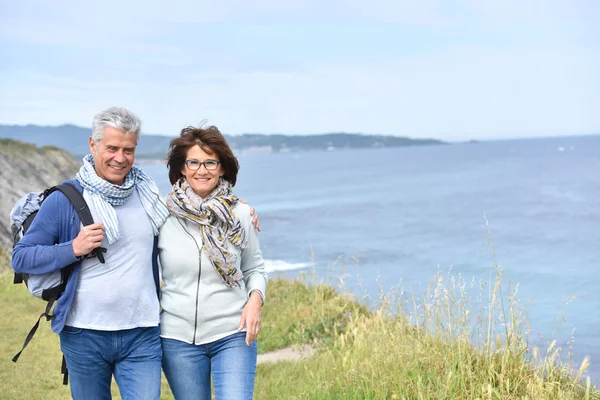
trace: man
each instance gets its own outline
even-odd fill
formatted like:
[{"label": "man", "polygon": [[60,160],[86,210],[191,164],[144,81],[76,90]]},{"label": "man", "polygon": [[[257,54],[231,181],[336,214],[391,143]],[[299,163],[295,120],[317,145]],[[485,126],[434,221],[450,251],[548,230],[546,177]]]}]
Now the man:
[{"label": "man", "polygon": [[[15,272],[34,274],[44,274],[75,264],[65,290],[55,306],[52,330],[58,334],[69,372],[72,399],[111,399],[110,388],[113,373],[123,399],[159,399],[160,393],[162,351],[160,346],[157,247],[158,229],[169,215],[152,178],[133,165],[141,127],[141,119],[126,109],[114,107],[101,112],[94,117],[89,145],[91,153],[84,158],[84,163],[75,179],[67,181],[82,191],[96,223],[82,228],[76,212],[66,197],[59,191],[54,192],[43,203],[27,234],[22,238],[14,249],[12,261]],[[106,248],[105,263],[88,256],[97,247]]]}]

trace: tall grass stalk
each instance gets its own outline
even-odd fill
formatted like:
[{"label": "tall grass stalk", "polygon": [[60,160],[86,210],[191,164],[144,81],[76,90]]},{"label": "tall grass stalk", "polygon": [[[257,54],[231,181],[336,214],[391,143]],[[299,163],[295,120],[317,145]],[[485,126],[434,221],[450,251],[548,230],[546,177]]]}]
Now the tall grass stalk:
[{"label": "tall grass stalk", "polygon": [[[503,282],[503,269],[497,261],[487,220],[486,244],[492,258],[488,282],[480,282],[440,270],[434,275],[424,295],[420,297],[413,293],[405,293],[402,287],[384,295],[380,289],[378,307],[371,312],[361,312],[349,316],[341,329],[331,330],[332,337],[320,347],[320,352],[311,360],[260,366],[257,380],[257,398],[332,399],[529,399],[533,400],[576,399],[600,399],[600,394],[585,373],[590,364],[588,357],[576,368],[561,359],[561,350],[554,340],[544,349],[530,346],[531,331],[524,308],[518,298],[519,285],[509,285],[505,288]],[[322,297],[314,297],[312,304],[318,314],[322,308]],[[273,382],[286,382],[285,387],[276,387]]]}]

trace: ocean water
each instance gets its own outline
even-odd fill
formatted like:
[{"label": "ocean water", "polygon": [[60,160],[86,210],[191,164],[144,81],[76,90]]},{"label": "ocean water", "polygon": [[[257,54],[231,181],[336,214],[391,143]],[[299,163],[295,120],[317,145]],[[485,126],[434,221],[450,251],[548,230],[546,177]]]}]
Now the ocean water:
[{"label": "ocean water", "polygon": [[[380,290],[384,292],[400,285],[418,296],[423,294],[436,272],[451,270],[453,275],[478,282],[488,280],[492,263],[488,242],[494,246],[497,261],[504,270],[503,285],[518,285],[518,297],[526,307],[532,331],[531,343],[543,347],[555,337],[566,358],[570,340],[576,366],[588,354],[591,358],[590,376],[596,384],[600,379],[600,288],[598,271],[600,264],[600,136],[589,136],[502,141],[434,146],[257,155],[239,157],[241,168],[235,192],[258,210],[261,222],[261,246],[271,276],[298,276],[303,270],[325,281],[339,282],[365,300],[376,300]],[[156,178],[163,196],[169,192],[166,166],[160,164],[140,165]],[[476,284],[474,296],[480,292]]]}]

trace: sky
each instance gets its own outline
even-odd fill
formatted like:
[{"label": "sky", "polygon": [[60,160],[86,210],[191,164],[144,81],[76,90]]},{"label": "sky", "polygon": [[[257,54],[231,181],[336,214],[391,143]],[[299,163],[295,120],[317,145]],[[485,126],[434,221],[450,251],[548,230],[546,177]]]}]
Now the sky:
[{"label": "sky", "polygon": [[391,135],[449,140],[492,139],[600,133],[600,22],[600,1],[594,0],[393,0],[213,1],[104,0],[95,2],[62,0],[0,0],[0,124],[25,124],[56,125],[67,123],[90,127],[94,114],[111,105],[123,106],[140,115],[145,133],[175,135],[184,127],[206,121],[229,134],[258,133],[309,134],[344,132]]}]

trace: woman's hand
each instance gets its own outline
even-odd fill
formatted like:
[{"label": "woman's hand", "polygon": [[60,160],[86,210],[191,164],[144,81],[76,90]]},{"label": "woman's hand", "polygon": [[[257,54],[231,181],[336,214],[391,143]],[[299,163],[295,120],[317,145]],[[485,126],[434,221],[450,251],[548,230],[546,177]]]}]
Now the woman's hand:
[{"label": "woman's hand", "polygon": [[260,331],[262,299],[260,295],[257,291],[252,292],[248,301],[244,308],[239,325],[238,332],[242,330],[246,325],[246,345],[250,345],[257,337]]}]

